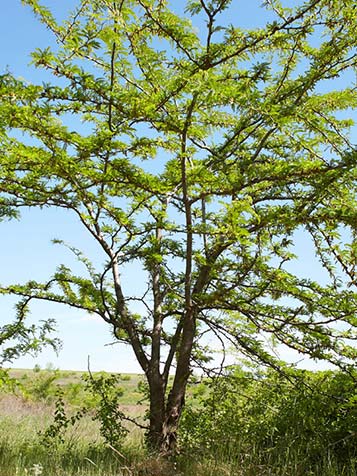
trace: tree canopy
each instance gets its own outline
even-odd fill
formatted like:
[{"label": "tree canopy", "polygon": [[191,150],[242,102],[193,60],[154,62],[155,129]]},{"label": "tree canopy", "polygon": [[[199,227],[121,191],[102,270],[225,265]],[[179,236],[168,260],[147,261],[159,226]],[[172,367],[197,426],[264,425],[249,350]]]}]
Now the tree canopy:
[{"label": "tree canopy", "polygon": [[[1,292],[24,296],[27,306],[33,298],[66,304],[98,315],[110,325],[117,340],[129,344],[148,379],[150,398],[150,441],[158,447],[172,447],[184,400],[186,384],[194,364],[204,365],[208,358],[204,335],[211,333],[223,346],[232,345],[248,357],[276,368],[281,364],[264,343],[264,336],[316,359],[324,359],[348,371],[356,356],[356,292],[355,288],[356,236],[356,152],[349,133],[353,123],[350,112],[357,104],[355,81],[357,25],[353,0],[311,0],[286,7],[278,0],[267,0],[260,12],[264,24],[253,29],[239,26],[239,7],[230,0],[187,0],[183,13],[164,0],[81,0],[67,20],[59,24],[49,10],[36,0],[24,0],[55,37],[59,48],[40,48],[33,53],[33,64],[53,74],[53,81],[43,84],[29,84],[8,73],[0,77],[0,205],[16,211],[24,207],[61,207],[76,215],[108,259],[99,270],[78,249],[70,248],[87,269],[87,275],[76,275],[63,264],[46,283],[33,282],[3,287]],[[295,255],[296,232],[303,230],[315,249],[316,256],[327,277],[325,284],[294,273],[291,263],[304,257]],[[141,267],[139,293],[127,292],[126,273],[130,266]],[[169,372],[175,374],[172,389],[167,393]],[[87,124],[86,133],[81,133],[80,120]]]}]

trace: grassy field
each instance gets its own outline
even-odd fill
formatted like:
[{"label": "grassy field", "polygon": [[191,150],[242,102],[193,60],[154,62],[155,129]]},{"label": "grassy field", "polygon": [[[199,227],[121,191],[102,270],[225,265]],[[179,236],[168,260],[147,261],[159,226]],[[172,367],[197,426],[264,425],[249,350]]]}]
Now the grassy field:
[{"label": "grassy field", "polygon": [[[120,450],[106,447],[100,434],[98,422],[93,421],[90,414],[86,415],[73,426],[69,427],[65,435],[65,442],[49,447],[43,444],[41,435],[53,420],[57,395],[59,388],[63,392],[68,414],[74,413],[85,400],[82,378],[82,372],[47,370],[34,370],[16,369],[10,371],[10,376],[17,379],[20,385],[15,394],[7,392],[0,393],[0,476],[44,475],[55,476],[86,475],[110,475],[139,474],[141,461],[145,459],[143,449],[143,432],[129,423],[130,433],[125,444]],[[123,375],[120,381],[122,392],[120,399],[120,407],[131,417],[142,419],[147,408],[144,395],[140,389],[144,378],[139,375]]]},{"label": "grassy field", "polygon": [[[185,473],[178,470],[176,463],[165,461],[147,454],[144,448],[144,432],[131,423],[127,423],[129,434],[124,444],[117,448],[105,445],[101,436],[98,422],[92,420],[90,413],[66,430],[65,441],[52,447],[44,446],[41,435],[53,421],[58,390],[63,393],[67,411],[70,416],[89,398],[85,394],[82,378],[83,372],[67,371],[58,371],[54,369],[11,369],[9,375],[20,383],[14,394],[7,391],[0,392],[0,476],[110,476],[167,476]],[[130,417],[143,423],[145,413],[148,407],[143,388],[144,380],[142,375],[126,374],[120,376],[119,384],[123,394],[119,398],[120,408]],[[94,377],[102,373],[93,373]]]},{"label": "grassy field", "polygon": [[[10,375],[20,382],[19,388],[13,393],[6,391],[0,392],[0,476],[216,476],[357,476],[357,464],[346,460],[346,464],[337,466],[332,455],[326,452],[326,456],[307,471],[299,452],[300,448],[291,447],[290,454],[283,453],[270,459],[269,453],[265,453],[263,460],[261,451],[252,444],[248,452],[239,442],[239,435],[235,435],[234,446],[227,444],[232,435],[224,434],[215,449],[210,455],[205,450],[185,453],[185,449],[174,461],[168,461],[154,457],[145,451],[143,431],[128,422],[129,434],[122,444],[111,447],[105,444],[101,435],[98,421],[93,421],[90,411],[81,419],[66,429],[64,441],[51,444],[44,444],[43,433],[53,421],[57,395],[60,389],[66,404],[66,411],[69,415],[73,414],[89,397],[85,394],[80,372],[48,370],[11,370]],[[133,418],[137,418],[143,423],[147,404],[143,390],[143,377],[139,375],[122,375],[118,383],[122,391],[119,400],[120,407]],[[195,393],[203,393],[203,388],[198,384],[190,388],[191,402]]]},{"label": "grassy field", "polygon": [[[51,422],[54,409],[54,403],[38,402],[18,396],[3,394],[0,399],[0,476],[140,476],[163,476],[191,474],[214,476],[232,473],[223,473],[207,465],[201,473],[203,466],[202,462],[193,472],[192,463],[185,469],[185,461],[181,461],[179,469],[176,463],[162,460],[147,454],[144,449],[143,432],[130,425],[130,433],[123,446],[118,449],[106,447],[103,443],[99,430],[98,423],[92,421],[90,416],[86,416],[77,424],[66,432],[66,441],[62,444],[49,449],[42,444],[40,434]],[[134,382],[140,381],[140,376],[131,376],[132,380],[126,380],[125,388],[129,391],[123,399],[123,407],[130,415],[135,417],[142,416],[146,408],[146,404],[134,405],[137,394]],[[76,381],[78,376],[69,373],[62,378],[62,386],[71,381]]]}]

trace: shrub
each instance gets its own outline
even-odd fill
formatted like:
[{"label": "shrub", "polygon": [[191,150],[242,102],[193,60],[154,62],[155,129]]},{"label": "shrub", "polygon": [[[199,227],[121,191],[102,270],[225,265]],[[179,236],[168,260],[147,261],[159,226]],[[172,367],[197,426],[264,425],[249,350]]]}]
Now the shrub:
[{"label": "shrub", "polygon": [[[83,389],[84,395],[84,402],[83,406],[70,416],[68,416],[62,390],[59,387],[57,391],[58,394],[55,409],[54,419],[52,423],[42,434],[43,441],[46,446],[56,445],[65,442],[65,433],[68,428],[73,426],[85,415],[89,414],[93,421],[98,421],[100,433],[106,443],[112,446],[116,447],[121,444],[128,430],[123,425],[124,414],[120,411],[119,400],[124,391],[118,385],[119,380],[121,379],[120,375],[102,373],[83,375],[84,385]],[[80,385],[73,387],[75,395],[82,389]]]},{"label": "shrub", "polygon": [[205,382],[210,392],[199,400],[199,407],[196,403],[187,406],[181,423],[180,438],[182,446],[189,451],[199,452],[219,458],[240,461],[254,458],[264,464],[274,461],[293,461],[308,468],[312,468],[329,458],[342,465],[347,461],[352,462],[357,456],[357,390],[354,376],[338,372],[311,372],[299,370],[290,370],[283,376],[275,372],[256,374],[236,369],[225,376]]}]

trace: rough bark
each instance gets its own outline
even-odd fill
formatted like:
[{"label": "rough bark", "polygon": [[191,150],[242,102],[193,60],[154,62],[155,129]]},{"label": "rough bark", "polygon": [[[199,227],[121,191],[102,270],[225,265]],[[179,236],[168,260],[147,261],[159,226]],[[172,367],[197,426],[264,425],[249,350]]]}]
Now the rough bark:
[{"label": "rough bark", "polygon": [[154,375],[148,375],[149,387],[150,410],[149,423],[149,430],[147,436],[148,447],[155,452],[162,452],[162,443],[163,426],[165,418],[165,383],[159,374]]},{"label": "rough bark", "polygon": [[195,333],[195,314],[192,308],[186,314],[184,319],[180,344],[177,349],[177,367],[172,387],[166,399],[167,375],[162,375],[158,372],[149,372],[147,376],[148,377],[150,393],[150,428],[148,434],[148,443],[152,449],[162,454],[167,455],[172,454],[177,452],[177,433],[180,420],[184,406],[187,383],[190,375],[190,360]]},{"label": "rough bark", "polygon": [[147,440],[149,448],[155,452],[165,456],[171,455],[177,453],[177,434],[180,419],[184,405],[184,398],[187,379],[182,381],[178,391],[174,392],[171,390],[166,401],[163,386],[150,385],[150,417],[149,430],[147,434]]}]

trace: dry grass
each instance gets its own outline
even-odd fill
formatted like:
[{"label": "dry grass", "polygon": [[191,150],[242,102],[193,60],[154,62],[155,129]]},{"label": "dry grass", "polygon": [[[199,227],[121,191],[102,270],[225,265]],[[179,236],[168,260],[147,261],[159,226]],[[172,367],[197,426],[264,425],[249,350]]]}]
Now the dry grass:
[{"label": "dry grass", "polygon": [[0,413],[2,417],[11,416],[12,418],[19,419],[26,417],[34,417],[38,416],[43,417],[44,415],[51,416],[53,409],[53,405],[49,405],[44,402],[37,402],[24,398],[25,397],[9,394],[2,394],[0,397]]}]

